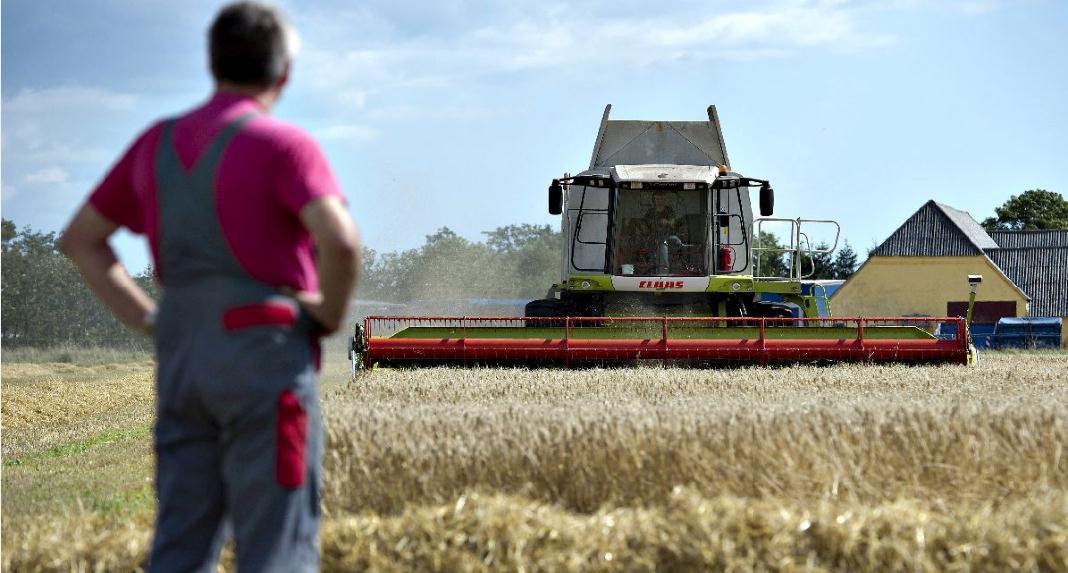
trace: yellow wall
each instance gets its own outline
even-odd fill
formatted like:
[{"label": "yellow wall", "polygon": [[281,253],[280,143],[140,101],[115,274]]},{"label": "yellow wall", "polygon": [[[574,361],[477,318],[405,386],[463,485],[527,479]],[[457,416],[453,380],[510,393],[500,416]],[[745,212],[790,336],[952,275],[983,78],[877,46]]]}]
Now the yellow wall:
[{"label": "yellow wall", "polygon": [[985,257],[889,257],[873,256],[830,298],[831,310],[834,316],[945,316],[948,301],[968,301],[969,293],[967,274],[980,274],[984,279],[977,292],[977,301],[1016,301],[1016,316],[1027,315],[1026,297]]}]

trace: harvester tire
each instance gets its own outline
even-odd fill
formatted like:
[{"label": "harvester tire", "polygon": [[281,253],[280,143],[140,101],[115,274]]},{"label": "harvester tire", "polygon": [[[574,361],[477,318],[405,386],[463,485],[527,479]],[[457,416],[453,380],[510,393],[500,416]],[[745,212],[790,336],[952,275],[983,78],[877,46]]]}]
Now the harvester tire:
[{"label": "harvester tire", "polygon": [[[524,313],[524,317],[531,318],[543,319],[550,318],[563,318],[568,316],[571,309],[571,305],[564,301],[552,298],[533,300],[526,304]],[[528,320],[523,323],[529,327],[556,327],[565,325],[563,320]]]},{"label": "harvester tire", "polygon": [[783,303],[765,302],[755,302],[750,304],[750,315],[754,317],[771,318],[794,318],[793,308],[788,305]]},{"label": "harvester tire", "polygon": [[367,349],[367,345],[363,326],[358,323],[354,326],[353,335],[350,341],[349,358],[350,358],[351,372],[352,377],[356,376],[358,372],[364,368],[364,359]]}]

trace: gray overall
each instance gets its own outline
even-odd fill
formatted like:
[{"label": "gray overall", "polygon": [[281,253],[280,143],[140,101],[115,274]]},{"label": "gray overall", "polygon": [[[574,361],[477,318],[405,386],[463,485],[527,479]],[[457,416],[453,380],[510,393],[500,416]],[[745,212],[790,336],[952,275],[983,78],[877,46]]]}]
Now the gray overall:
[{"label": "gray overall", "polygon": [[314,323],[291,298],[249,276],[237,262],[221,230],[216,208],[214,183],[221,155],[252,113],[225,127],[189,171],[180,164],[173,143],[173,120],[165,125],[155,159],[159,206],[159,265],[164,286],[156,328],[158,402],[155,435],[157,462],[158,515],[149,568],[153,572],[214,571],[224,537],[224,521],[231,523],[239,571],[317,571],[322,432],[311,338]]}]

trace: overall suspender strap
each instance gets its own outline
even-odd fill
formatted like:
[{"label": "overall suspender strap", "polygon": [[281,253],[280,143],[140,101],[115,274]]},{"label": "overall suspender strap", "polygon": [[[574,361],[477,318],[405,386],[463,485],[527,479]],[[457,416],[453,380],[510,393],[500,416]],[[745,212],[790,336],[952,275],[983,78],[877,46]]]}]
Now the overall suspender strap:
[{"label": "overall suspender strap", "polygon": [[246,280],[254,280],[238,263],[224,234],[219,219],[215,184],[221,159],[236,134],[259,113],[250,111],[224,127],[188,171],[181,163],[174,142],[174,118],[164,124],[155,160],[158,201],[160,275],[167,284],[185,283],[203,278],[229,276]]}]

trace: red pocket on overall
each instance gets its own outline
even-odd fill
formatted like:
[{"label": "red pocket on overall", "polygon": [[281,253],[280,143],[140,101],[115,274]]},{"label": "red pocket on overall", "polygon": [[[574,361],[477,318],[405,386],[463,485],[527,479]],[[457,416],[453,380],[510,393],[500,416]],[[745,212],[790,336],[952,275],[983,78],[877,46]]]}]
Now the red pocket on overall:
[{"label": "red pocket on overall", "polygon": [[223,314],[222,320],[224,329],[231,332],[245,328],[260,326],[285,326],[290,327],[295,324],[297,317],[297,312],[292,306],[282,303],[257,303],[229,308]]},{"label": "red pocket on overall", "polygon": [[287,389],[281,393],[278,401],[276,429],[276,479],[280,485],[290,488],[300,487],[304,483],[306,470],[307,415],[299,400],[292,390]]}]

